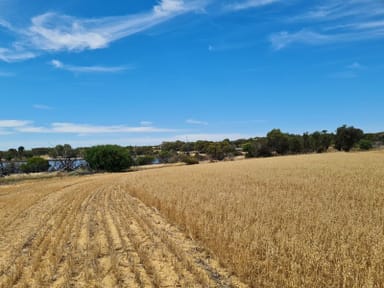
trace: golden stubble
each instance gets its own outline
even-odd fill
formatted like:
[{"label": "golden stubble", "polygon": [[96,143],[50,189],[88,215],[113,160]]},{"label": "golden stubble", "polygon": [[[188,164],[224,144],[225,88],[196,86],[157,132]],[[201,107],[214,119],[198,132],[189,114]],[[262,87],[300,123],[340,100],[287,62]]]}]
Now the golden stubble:
[{"label": "golden stubble", "polygon": [[384,152],[367,152],[363,153],[336,153],[281,157],[161,169],[124,175],[125,189],[148,205],[155,207],[166,217],[176,224],[191,238],[198,241],[207,248],[231,271],[252,287],[384,287]]}]

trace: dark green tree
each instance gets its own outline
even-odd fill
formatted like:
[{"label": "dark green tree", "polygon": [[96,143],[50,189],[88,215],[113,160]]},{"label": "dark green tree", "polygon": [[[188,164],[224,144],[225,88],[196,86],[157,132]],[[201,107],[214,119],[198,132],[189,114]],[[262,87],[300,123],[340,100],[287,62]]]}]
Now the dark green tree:
[{"label": "dark green tree", "polygon": [[92,147],[86,151],[85,155],[85,159],[89,164],[91,168],[97,171],[118,172],[122,171],[131,167],[133,161],[127,149],[120,146],[114,145],[103,145]]},{"label": "dark green tree", "polygon": [[1,150],[0,153],[0,176],[3,176],[5,173],[5,168],[3,164],[3,160],[4,154]]},{"label": "dark green tree", "polygon": [[306,153],[313,152],[312,148],[311,139],[311,138],[308,132],[306,132],[302,135],[303,147],[303,152]]},{"label": "dark green tree", "polygon": [[312,151],[319,153],[320,153],[324,152],[324,148],[322,142],[322,136],[320,132],[316,131],[310,135]]},{"label": "dark green tree", "polygon": [[335,137],[335,148],[339,150],[340,151],[342,150],[347,152],[351,150],[355,144],[357,144],[362,138],[364,134],[362,130],[357,128],[352,127],[354,126],[347,127],[345,124],[337,129]]},{"label": "dark green tree", "polygon": [[5,157],[6,157],[6,160],[10,161],[16,159],[18,155],[18,153],[16,149],[12,148],[8,150]]},{"label": "dark green tree", "polygon": [[287,154],[289,150],[289,144],[288,135],[284,133],[282,133],[280,129],[272,129],[267,135],[268,146],[269,146],[271,150],[276,152],[281,155]]},{"label": "dark green tree", "polygon": [[211,143],[208,147],[208,149],[207,154],[210,156],[211,160],[219,160],[219,161],[224,159],[225,157],[225,155],[222,148],[220,143]]},{"label": "dark green tree", "polygon": [[249,141],[242,145],[243,152],[247,153],[245,155],[246,158],[250,158],[257,157],[257,151],[258,153],[257,144],[254,142],[256,141]]},{"label": "dark green tree", "polygon": [[295,154],[297,154],[303,152],[303,140],[301,136],[299,135],[289,135],[288,141],[289,143],[289,149],[290,153]]},{"label": "dark green tree", "polygon": [[44,159],[40,157],[31,157],[33,158],[29,158],[26,164],[24,164],[20,167],[22,172],[27,173],[40,172],[44,172],[48,171],[50,165],[49,164],[48,160]]},{"label": "dark green tree", "polygon": [[140,156],[135,159],[135,165],[139,166],[143,165],[147,165],[151,164],[155,161],[155,157],[150,155],[142,155],[144,156]]},{"label": "dark green tree", "polygon": [[359,145],[360,150],[366,151],[372,149],[373,147],[373,145],[371,141],[369,140],[363,139],[358,143]]},{"label": "dark green tree", "polygon": [[21,161],[22,160],[24,156],[25,148],[23,146],[19,146],[18,149],[18,157]]}]

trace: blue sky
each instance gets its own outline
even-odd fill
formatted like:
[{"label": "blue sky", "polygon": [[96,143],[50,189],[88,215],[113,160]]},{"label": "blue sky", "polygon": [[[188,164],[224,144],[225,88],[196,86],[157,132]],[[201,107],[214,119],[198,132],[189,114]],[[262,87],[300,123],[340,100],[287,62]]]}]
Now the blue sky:
[{"label": "blue sky", "polygon": [[163,141],[174,140],[193,141],[199,139],[220,140],[264,135],[274,127],[294,133],[326,129],[333,131],[342,124],[354,125],[367,131],[382,131],[384,99],[384,1],[370,0],[331,0],[315,1],[293,0],[176,0],[88,1],[0,0],[0,89],[1,96],[0,137],[0,150],[23,145],[28,148],[66,143],[77,146],[111,143],[125,145],[159,144]]}]

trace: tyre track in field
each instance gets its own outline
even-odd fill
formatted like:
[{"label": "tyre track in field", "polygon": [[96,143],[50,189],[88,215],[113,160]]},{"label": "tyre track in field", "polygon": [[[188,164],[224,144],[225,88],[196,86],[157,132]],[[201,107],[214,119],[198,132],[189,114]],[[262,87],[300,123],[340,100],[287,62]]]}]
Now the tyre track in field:
[{"label": "tyre track in field", "polygon": [[[99,175],[76,181],[69,179],[57,180],[57,184],[46,186],[53,191],[44,191],[33,197],[33,201],[22,211],[15,212],[14,216],[2,238],[3,242],[0,246],[8,251],[0,255],[0,287],[167,287],[246,287],[219,266],[217,261],[213,260],[205,250],[189,239],[175,227],[171,225],[155,210],[146,206],[128,193],[120,175]],[[23,191],[28,191],[28,185],[37,194],[39,185],[43,185],[44,181],[29,184],[21,190],[16,190],[12,196],[12,188],[7,196],[24,198]]]}]

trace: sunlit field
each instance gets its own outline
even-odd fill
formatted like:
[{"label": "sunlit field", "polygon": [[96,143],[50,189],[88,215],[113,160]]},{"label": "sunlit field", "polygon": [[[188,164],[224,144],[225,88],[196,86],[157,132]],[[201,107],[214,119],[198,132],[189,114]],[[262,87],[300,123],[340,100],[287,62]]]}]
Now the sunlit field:
[{"label": "sunlit field", "polygon": [[124,175],[125,189],[148,205],[155,207],[166,217],[179,225],[191,239],[197,240],[211,251],[229,269],[252,287],[384,287],[384,152],[369,152],[365,153],[337,153],[269,158],[154,170]]},{"label": "sunlit field", "polygon": [[220,266],[216,260],[211,257],[205,249],[189,239],[175,227],[171,225],[155,210],[146,206],[123,189],[121,182],[124,177],[120,174],[108,174],[88,177],[68,177],[52,179],[36,180],[10,185],[0,186],[0,287],[161,287],[247,287]]},{"label": "sunlit field", "polygon": [[126,173],[30,180],[0,186],[0,287],[248,287],[355,287],[384,287],[384,152],[368,152],[364,153],[336,153],[282,157],[163,168]]}]

